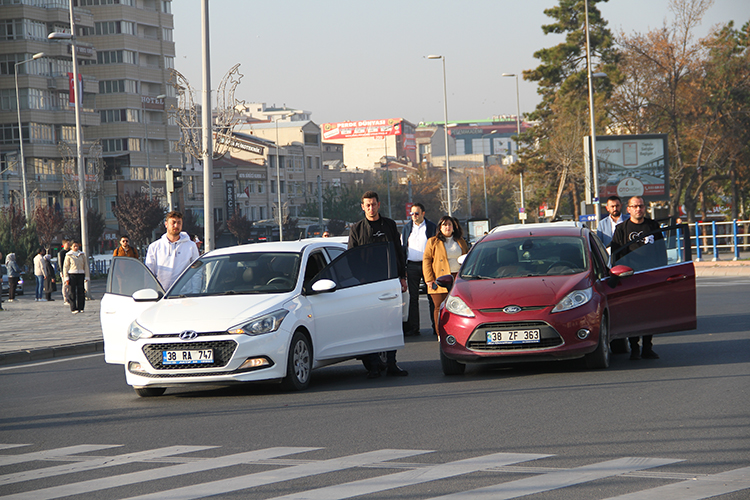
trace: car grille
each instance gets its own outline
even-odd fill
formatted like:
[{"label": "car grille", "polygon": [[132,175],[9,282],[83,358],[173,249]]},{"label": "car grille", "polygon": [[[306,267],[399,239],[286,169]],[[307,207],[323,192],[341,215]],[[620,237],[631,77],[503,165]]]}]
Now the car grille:
[{"label": "car grille", "polygon": [[[565,343],[557,331],[545,322],[538,321],[536,322],[515,322],[484,324],[477,327],[468,339],[466,348],[477,351],[495,351],[534,350],[545,349],[559,346]],[[523,329],[539,329],[541,338],[540,343],[526,344],[488,345],[486,341],[486,335],[487,331],[501,330],[520,330]]]},{"label": "car grille", "polygon": [[[223,367],[228,363],[237,347],[237,342],[230,340],[225,340],[221,341],[178,343],[150,344],[143,346],[142,350],[151,365],[158,370],[173,370]],[[168,350],[205,350],[208,349],[213,349],[214,363],[210,363],[198,365],[162,365],[162,352]]]}]

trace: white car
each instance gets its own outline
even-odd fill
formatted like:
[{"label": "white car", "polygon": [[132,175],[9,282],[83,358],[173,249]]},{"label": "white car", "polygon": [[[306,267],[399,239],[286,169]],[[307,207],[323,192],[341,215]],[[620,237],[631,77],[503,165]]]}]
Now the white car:
[{"label": "white car", "polygon": [[302,390],[308,386],[312,369],[354,358],[362,359],[368,367],[366,355],[401,348],[404,344],[402,329],[402,298],[393,244],[383,243],[346,250],[345,245],[324,238],[290,242],[249,244],[208,252],[192,263],[165,294],[152,273],[137,259],[118,257],[113,259],[106,290],[101,302],[101,319],[106,363],[124,364],[127,383],[142,397],[162,395],[167,388],[196,383],[218,385],[240,382],[277,380],[290,389]]}]

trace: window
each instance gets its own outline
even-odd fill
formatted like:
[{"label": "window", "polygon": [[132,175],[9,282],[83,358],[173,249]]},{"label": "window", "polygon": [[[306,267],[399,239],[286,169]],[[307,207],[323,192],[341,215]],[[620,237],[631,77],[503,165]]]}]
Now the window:
[{"label": "window", "polygon": [[267,218],[267,211],[265,206],[260,206],[259,209],[259,220],[263,220]]},{"label": "window", "polygon": [[99,82],[99,94],[118,93],[138,93],[138,82],[133,80],[103,80]]},{"label": "window", "polygon": [[306,158],[307,162],[307,167],[308,169],[312,169],[312,157],[309,156]]},{"label": "window", "polygon": [[0,21],[0,40],[20,40],[24,39],[31,40],[46,40],[47,32],[45,23],[28,19],[7,19]]},{"label": "window", "polygon": [[264,194],[265,192],[265,183],[262,181],[258,181],[257,186],[257,192],[260,194]]},{"label": "window", "polygon": [[113,110],[100,110],[101,123],[128,122],[138,122],[140,110],[126,109],[115,109]]},{"label": "window", "polygon": [[330,279],[336,283],[338,289],[342,289],[392,279],[397,277],[397,266],[395,256],[391,250],[392,246],[390,242],[383,242],[370,245],[356,247],[348,251],[334,260],[331,265],[318,274],[318,279]]},{"label": "window", "polygon": [[172,42],[173,40],[173,29],[171,28],[162,28],[162,40],[165,41]]},{"label": "window", "polygon": [[316,147],[319,143],[319,134],[309,133],[305,133],[304,136],[304,141],[305,145],[316,145]]},{"label": "window", "polygon": [[97,52],[97,64],[117,64],[121,63],[130,64],[138,64],[137,52],[126,50],[115,50],[113,51],[103,51]]},{"label": "window", "polygon": [[102,139],[102,150],[104,153],[111,152],[128,151],[128,139]]},{"label": "window", "polygon": [[172,56],[165,56],[164,59],[164,68],[167,69],[174,69],[174,57]]},{"label": "window", "polygon": [[223,209],[221,208],[214,208],[214,221],[218,223],[223,221]]}]

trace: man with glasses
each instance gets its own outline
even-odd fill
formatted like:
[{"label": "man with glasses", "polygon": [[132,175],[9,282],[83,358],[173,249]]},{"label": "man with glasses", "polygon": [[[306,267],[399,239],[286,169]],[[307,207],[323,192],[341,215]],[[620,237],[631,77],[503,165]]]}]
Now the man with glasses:
[{"label": "man with glasses", "polygon": [[[408,319],[403,326],[404,336],[420,336],[419,299],[419,286],[423,277],[422,264],[423,256],[428,239],[436,235],[436,225],[425,218],[425,209],[422,203],[414,203],[410,211],[410,221],[403,227],[401,236],[402,246],[406,260],[407,276],[407,282],[409,294],[409,310]],[[436,334],[434,322],[434,306],[432,301],[428,300],[433,333]]]},{"label": "man with glasses", "polygon": [[137,249],[129,246],[129,237],[126,235],[122,235],[120,239],[120,245],[114,250],[113,257],[129,257],[137,259],[139,258],[139,255]]},{"label": "man with glasses", "polygon": [[[627,208],[630,215],[629,219],[616,226],[611,243],[613,262],[626,265],[637,271],[651,269],[667,265],[666,247],[664,243],[664,238],[659,224],[646,216],[646,206],[643,198],[639,196],[633,196],[628,202]],[[660,359],[652,347],[652,335],[644,335],[643,340],[643,350],[641,351],[639,345],[640,337],[629,337],[631,350],[630,360],[647,359]]]}]

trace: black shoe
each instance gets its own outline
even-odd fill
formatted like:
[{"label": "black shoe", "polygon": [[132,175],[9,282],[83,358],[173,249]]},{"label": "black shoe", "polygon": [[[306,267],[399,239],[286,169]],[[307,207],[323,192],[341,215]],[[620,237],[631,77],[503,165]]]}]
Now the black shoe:
[{"label": "black shoe", "polygon": [[631,349],[630,360],[640,360],[641,358],[640,347],[638,346],[632,346]]},{"label": "black shoe", "polygon": [[645,348],[644,346],[641,357],[645,359],[658,359],[660,358],[658,354],[654,352],[652,348]]},{"label": "black shoe", "polygon": [[389,376],[407,376],[409,372],[400,368],[395,364],[390,366],[386,369],[386,374]]},{"label": "black shoe", "polygon": [[379,368],[374,370],[372,370],[368,371],[367,378],[368,379],[373,379],[378,378],[381,376]]}]

